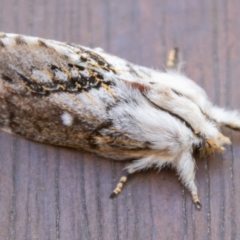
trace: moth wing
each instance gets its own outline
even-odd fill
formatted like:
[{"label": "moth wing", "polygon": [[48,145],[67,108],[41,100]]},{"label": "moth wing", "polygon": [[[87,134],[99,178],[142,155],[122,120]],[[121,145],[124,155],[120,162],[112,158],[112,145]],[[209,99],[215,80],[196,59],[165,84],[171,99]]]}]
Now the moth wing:
[{"label": "moth wing", "polygon": [[113,155],[118,151],[122,152],[123,149],[130,152],[118,154],[120,159],[129,158],[136,153],[130,154],[133,149],[146,149],[146,145],[145,141],[134,137],[126,131],[128,130],[123,131],[120,126],[116,129],[109,112],[111,108],[116,107],[123,96],[118,94],[125,89],[118,90],[117,84],[119,80],[117,76],[117,72],[111,64],[95,52],[85,48],[77,48],[70,45],[49,40],[22,36],[12,34],[8,34],[0,37],[0,75],[1,81],[0,96],[2,99],[2,107],[7,110],[0,113],[0,117],[1,121],[0,125],[1,129],[8,131],[14,134],[24,136],[30,139],[43,142],[95,151],[99,154],[105,152],[110,155],[111,150]]}]

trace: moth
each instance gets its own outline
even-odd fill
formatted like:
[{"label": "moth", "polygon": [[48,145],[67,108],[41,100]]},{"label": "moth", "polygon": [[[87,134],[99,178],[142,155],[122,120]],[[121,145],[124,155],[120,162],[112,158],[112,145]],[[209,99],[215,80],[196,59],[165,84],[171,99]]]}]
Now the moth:
[{"label": "moth", "polygon": [[[122,161],[131,161],[125,168],[126,173],[121,178],[110,197],[115,197],[121,190],[129,174],[154,167],[160,170],[166,165],[175,168],[184,185],[190,192],[197,208],[201,209],[195,178],[195,162],[193,154],[197,150],[202,154],[209,154],[215,151],[224,151],[224,144],[230,144],[230,139],[221,133],[220,127],[226,126],[235,130],[240,130],[240,114],[236,111],[227,110],[213,105],[202,88],[177,70],[170,70],[163,72],[136,65],[98,49],[93,49],[73,44],[14,34],[0,33],[0,129],[6,132],[40,142],[90,151],[104,157]],[[174,51],[170,57],[169,67],[173,65]]]}]

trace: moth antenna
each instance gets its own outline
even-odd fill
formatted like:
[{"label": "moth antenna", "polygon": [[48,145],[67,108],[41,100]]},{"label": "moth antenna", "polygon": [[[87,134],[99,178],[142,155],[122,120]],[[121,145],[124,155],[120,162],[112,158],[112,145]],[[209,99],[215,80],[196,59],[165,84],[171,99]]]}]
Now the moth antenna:
[{"label": "moth antenna", "polygon": [[168,58],[166,64],[167,68],[169,68],[176,69],[177,67],[178,60],[179,56],[179,50],[176,46],[175,48],[171,49],[168,55]]},{"label": "moth antenna", "polygon": [[130,175],[135,172],[135,171],[131,169],[126,169],[128,170],[124,170],[124,174],[121,177],[115,188],[111,194],[110,194],[109,198],[113,199],[114,198],[118,195],[121,191],[129,176]]}]

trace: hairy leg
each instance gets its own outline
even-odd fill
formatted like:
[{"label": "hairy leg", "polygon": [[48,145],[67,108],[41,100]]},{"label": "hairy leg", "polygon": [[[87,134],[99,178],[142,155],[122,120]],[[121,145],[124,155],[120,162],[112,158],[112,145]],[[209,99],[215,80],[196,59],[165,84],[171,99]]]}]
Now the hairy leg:
[{"label": "hairy leg", "polygon": [[181,157],[175,162],[173,166],[175,167],[180,178],[185,187],[189,190],[192,196],[192,199],[197,209],[201,209],[201,204],[198,197],[198,193],[196,184],[195,179],[195,160],[194,160],[191,152],[184,152]]},{"label": "hairy leg", "polygon": [[153,88],[148,92],[145,93],[145,97],[154,105],[162,110],[166,111],[170,114],[184,122],[193,132],[195,134],[206,141],[207,145],[205,146],[211,150],[223,151],[224,149],[222,145],[231,143],[229,139],[221,134],[216,126],[216,124],[207,120],[205,115],[201,111],[199,107],[193,102],[183,96],[179,95],[167,87],[159,86],[159,88],[153,89]]},{"label": "hairy leg", "polygon": [[124,170],[124,174],[121,177],[115,188],[109,197],[112,198],[116,197],[121,191],[129,176],[130,175],[138,171],[145,170],[146,170],[154,166],[156,166],[159,170],[165,165],[169,164],[172,160],[172,158],[167,158],[162,157],[160,160],[157,156],[147,156],[149,157],[145,157],[138,160],[134,160],[132,163],[128,164]]}]

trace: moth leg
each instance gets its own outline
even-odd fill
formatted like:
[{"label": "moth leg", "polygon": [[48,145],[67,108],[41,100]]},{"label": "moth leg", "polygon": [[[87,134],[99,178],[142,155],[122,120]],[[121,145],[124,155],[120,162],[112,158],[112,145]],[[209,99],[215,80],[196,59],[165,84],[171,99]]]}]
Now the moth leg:
[{"label": "moth leg", "polygon": [[109,197],[112,199],[116,197],[121,191],[129,176],[130,175],[134,173],[135,172],[134,169],[125,169],[123,174],[120,179],[112,193],[111,193]]},{"label": "moth leg", "polygon": [[196,135],[206,140],[206,141],[210,147],[208,148],[215,150],[222,151],[225,149],[221,146],[224,144],[228,144],[230,143],[229,139],[225,137],[220,133],[215,125],[208,121],[206,119],[204,115],[196,104],[188,99],[176,93],[168,88],[160,87],[156,89],[151,89],[144,95],[149,102],[162,110],[167,112],[184,122],[193,132]]},{"label": "moth leg", "polygon": [[179,51],[178,48],[174,47],[176,48],[171,49],[168,55],[168,58],[166,63],[166,67],[170,69],[175,69],[177,68],[178,60]]},{"label": "moth leg", "polygon": [[193,157],[191,152],[186,152],[188,153],[183,153],[181,157],[177,161],[175,164],[175,166],[177,170],[177,172],[181,180],[184,185],[190,192],[192,196],[192,199],[196,207],[196,208],[200,210],[202,205],[201,204],[199,200],[197,188],[195,180],[195,161]]},{"label": "moth leg", "polygon": [[126,182],[128,177],[132,174],[138,171],[145,170],[146,170],[154,166],[160,170],[162,167],[170,163],[172,159],[172,157],[166,158],[168,157],[163,157],[159,159],[159,157],[158,156],[150,155],[133,161],[133,162],[126,166],[125,170],[125,174],[121,177],[119,182],[118,183],[110,196],[110,198],[113,198],[117,196],[121,191],[125,182]]}]

